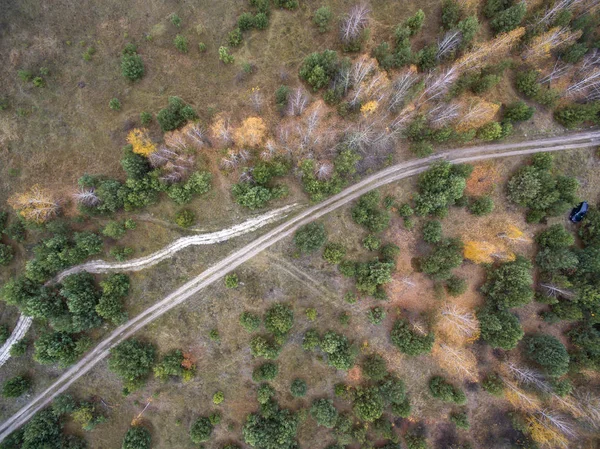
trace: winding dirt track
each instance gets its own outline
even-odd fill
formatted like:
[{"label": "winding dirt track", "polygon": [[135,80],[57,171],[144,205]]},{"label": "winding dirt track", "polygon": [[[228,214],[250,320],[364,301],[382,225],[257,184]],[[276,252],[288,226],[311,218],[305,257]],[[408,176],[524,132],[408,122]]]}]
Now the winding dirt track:
[{"label": "winding dirt track", "polygon": [[[189,246],[204,245],[209,245],[225,241],[254,231],[275,221],[291,212],[297,205],[293,204],[279,208],[249,219],[242,223],[222,230],[177,239],[160,250],[146,256],[124,262],[108,262],[101,260],[90,261],[70,268],[58,274],[54,279],[50,280],[47,284],[53,284],[59,282],[66,276],[84,271],[92,273],[105,273],[113,271],[139,271],[150,267],[173,256],[177,252]],[[21,315],[11,335],[0,349],[0,368],[10,357],[10,350],[12,346],[23,338],[32,324],[32,318]]]},{"label": "winding dirt track", "polygon": [[561,151],[600,145],[600,131],[593,131],[525,142],[484,145],[447,151],[422,159],[405,162],[390,167],[368,177],[320,203],[304,210],[242,248],[235,251],[160,301],[116,329],[78,362],[70,368],[50,386],[15,414],[0,425],[0,441],[24,424],[38,411],[50,403],[54,397],[66,390],[71,384],[84,375],[99,362],[108,356],[111,348],[128,338],[143,327],[232,271],[259,253],[285,238],[291,236],[297,228],[314,220],[344,205],[369,191],[389,183],[418,174],[426,170],[434,161],[445,160],[456,164],[488,159],[531,154],[539,152]]}]

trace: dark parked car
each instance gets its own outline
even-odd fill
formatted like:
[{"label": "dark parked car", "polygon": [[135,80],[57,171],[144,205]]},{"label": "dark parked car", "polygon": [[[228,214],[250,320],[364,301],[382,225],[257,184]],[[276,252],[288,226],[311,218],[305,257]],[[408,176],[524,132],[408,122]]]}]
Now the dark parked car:
[{"label": "dark parked car", "polygon": [[588,203],[584,201],[584,202],[581,203],[571,211],[569,218],[572,222],[577,223],[581,221],[587,213],[589,208]]}]

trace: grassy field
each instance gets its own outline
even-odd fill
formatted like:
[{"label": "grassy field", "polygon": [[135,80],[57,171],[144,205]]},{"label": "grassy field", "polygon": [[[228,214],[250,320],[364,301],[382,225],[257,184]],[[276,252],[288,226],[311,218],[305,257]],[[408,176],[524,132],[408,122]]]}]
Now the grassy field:
[{"label": "grassy field", "polygon": [[[235,64],[220,63],[217,53],[241,13],[249,9],[247,0],[142,2],[138,0],[93,2],[6,0],[0,20],[0,99],[7,98],[9,107],[0,113],[0,202],[36,183],[64,199],[65,218],[78,230],[98,231],[109,219],[101,217],[80,218],[70,197],[83,173],[126,179],[120,163],[128,131],[141,126],[140,112],[155,114],[167,104],[168,96],[179,96],[196,109],[201,124],[208,128],[217,115],[227,117],[236,125],[248,116],[259,115],[266,121],[269,136],[276,136],[282,118],[273,99],[277,86],[299,87],[298,68],[307,54],[332,48],[341,52],[337,22],[356,2],[348,0],[303,0],[296,11],[273,9],[267,30],[246,32],[242,46],[233,50]],[[155,344],[160,354],[179,348],[197,363],[197,375],[191,382],[150,380],[144,388],[124,398],[120,381],[104,361],[71,388],[74,397],[92,399],[109,419],[91,432],[84,432],[70,420],[65,431],[85,436],[90,448],[118,448],[130,424],[139,414],[152,435],[153,449],[199,447],[190,441],[189,429],[196,417],[219,411],[223,418],[206,446],[211,449],[242,441],[241,430],[247,415],[258,408],[252,370],[258,363],[249,350],[250,335],[238,323],[243,310],[262,315],[272,305],[281,301],[292,306],[296,320],[278,361],[279,375],[271,383],[282,406],[299,412],[320,397],[333,397],[335,383],[357,386],[365,379],[358,365],[346,372],[328,366],[322,353],[302,351],[302,338],[307,329],[333,330],[349,337],[358,350],[357,364],[368,354],[379,353],[387,360],[388,370],[405,381],[412,408],[411,418],[393,418],[394,429],[400,433],[426,427],[430,447],[449,448],[468,440],[474,448],[516,448],[520,434],[513,429],[507,413],[513,409],[505,400],[488,395],[478,383],[445,372],[433,356],[404,356],[390,342],[389,333],[397,316],[431,323],[447,298],[437,284],[414,268],[429,249],[420,236],[425,219],[417,219],[414,230],[407,230],[394,207],[391,225],[380,237],[399,246],[400,254],[391,282],[385,287],[390,299],[385,303],[366,297],[351,305],[344,301],[345,292],[353,291],[352,282],[319,256],[298,255],[291,241],[281,242],[241,268],[239,289],[226,289],[220,281],[140,331],[138,338]],[[575,227],[564,217],[552,218],[543,224],[526,224],[523,210],[508,202],[504,186],[511,175],[527,161],[523,157],[480,163],[481,177],[473,177],[467,187],[467,195],[489,194],[495,202],[494,214],[477,218],[462,208],[452,208],[443,222],[444,236],[472,240],[495,239],[491,232],[510,223],[524,232],[524,241],[511,243],[502,249],[531,258],[537,253],[533,237],[547,225],[559,223],[574,231]],[[264,229],[222,244],[184,249],[171,259],[130,276],[132,288],[124,306],[131,317],[138,314],[214,263],[268,230]],[[208,232],[236,225],[255,213],[235,203],[230,191],[239,174],[220,169],[220,161],[229,149],[215,146],[197,152],[196,167],[213,173],[213,189],[185,207],[196,212],[197,227]],[[368,36],[361,52],[368,55],[381,41],[393,41],[394,27],[421,8],[427,14],[423,30],[411,41],[415,51],[434,41],[441,31],[441,1],[403,2],[373,0]],[[179,207],[167,199],[139,212],[119,213],[110,219],[133,218],[139,225],[117,244],[134,248],[133,258],[147,255],[188,232],[172,224]],[[558,153],[553,171],[579,179],[579,196],[595,205],[600,199],[597,177],[600,161],[596,150],[579,150]],[[17,399],[0,398],[0,420],[7,418],[64,372],[59,367],[31,363],[32,344],[26,357],[12,358],[1,369],[2,380],[24,372],[35,380],[33,391]],[[360,244],[369,232],[353,222],[349,205],[324,218],[329,241],[345,244],[348,259],[366,261],[375,256]],[[427,383],[432,375],[444,375],[464,387],[471,430],[457,430],[447,417],[456,408],[431,398]],[[487,274],[484,265],[466,261],[455,273],[467,281],[467,292],[451,301],[473,310],[485,301],[479,290]],[[526,333],[544,332],[567,342],[564,323],[549,325],[538,313],[548,307],[534,301],[516,312]],[[563,133],[550,111],[538,106],[534,119],[515,125],[513,140]],[[121,77],[120,58],[124,45],[135,42],[147,70],[142,80],[132,83]],[[299,447],[321,449],[334,443],[331,433],[308,418],[298,428]],[[509,356],[479,340],[471,346],[481,375],[494,369]],[[13,262],[0,272],[0,283],[21,272],[41,231],[30,230],[26,245],[17,245]],[[508,104],[518,99],[513,70],[485,95],[486,101]],[[269,203],[269,208],[309,201],[298,180],[300,173],[294,166],[286,180],[289,196]],[[415,178],[381,188],[381,197],[392,196],[396,205],[411,201],[417,188]],[[326,3],[334,17],[330,31],[320,34],[311,21],[315,10]],[[19,80],[18,70],[37,72],[44,66],[48,71],[43,89]],[[414,158],[405,139],[394,145],[388,163]],[[18,310],[0,301],[0,324],[15,325]],[[371,325],[366,314],[374,306],[382,306],[388,314],[380,326]],[[296,377],[307,381],[308,395],[294,399],[289,386]],[[598,373],[573,376],[576,386],[598,386]],[[172,42],[179,33],[189,40],[189,52],[179,53]],[[571,447],[592,448],[595,431],[591,430]],[[159,142],[164,135],[155,119],[148,127],[152,138]],[[258,90],[265,100],[259,112],[252,106],[251,94]],[[102,339],[113,327],[106,324],[90,333],[95,340]],[[43,323],[35,323],[27,338],[32,341],[44,331]],[[110,259],[109,251],[117,242],[108,239],[99,258]],[[352,411],[348,402],[336,398],[335,405],[341,411]],[[226,401],[213,406],[214,392],[223,391]],[[118,112],[108,108],[111,98],[118,98],[122,106]],[[309,308],[317,309],[317,321],[311,322],[304,312]],[[326,119],[339,120],[335,109],[327,106]],[[482,24],[480,39],[491,37],[489,26]],[[180,28],[171,23],[172,13],[182,18]],[[436,146],[436,150],[457,145],[450,143]],[[220,341],[209,338],[216,328]],[[347,324],[339,317],[349,314]]]}]

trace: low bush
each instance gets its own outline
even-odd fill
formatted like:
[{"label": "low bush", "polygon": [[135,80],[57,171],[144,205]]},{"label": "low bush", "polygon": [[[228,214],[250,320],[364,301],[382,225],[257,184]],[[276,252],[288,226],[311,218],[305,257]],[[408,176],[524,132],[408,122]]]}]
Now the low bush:
[{"label": "low bush", "polygon": [[290,387],[291,394],[295,397],[299,398],[300,397],[304,397],[306,394],[307,390],[307,386],[306,382],[302,379],[297,378],[295,379],[294,379]]},{"label": "low bush", "polygon": [[124,438],[121,449],[151,449],[151,435],[149,431],[145,428],[141,426],[132,426],[127,432]]},{"label": "low bush", "polygon": [[184,228],[188,228],[194,224],[196,220],[195,214],[192,210],[186,209],[182,209],[176,213],[175,218],[175,223],[179,226]]},{"label": "low bush", "polygon": [[430,353],[432,349],[434,340],[434,336],[432,333],[428,334],[422,334],[417,331],[412,329],[407,321],[398,318],[394,325],[390,335],[392,342],[400,351],[408,355],[415,356],[426,353]]},{"label": "low bush", "polygon": [[20,396],[26,392],[31,388],[32,384],[30,380],[26,377],[22,376],[16,376],[12,378],[5,381],[2,386],[2,396],[9,398],[15,398]]},{"label": "low bush", "polygon": [[276,363],[270,362],[266,362],[254,369],[252,375],[252,379],[256,382],[269,381],[275,379],[278,373],[278,367]]},{"label": "low bush", "polygon": [[346,254],[346,249],[343,244],[335,243],[328,243],[325,247],[323,253],[323,259],[331,264],[338,264],[342,261]]},{"label": "low bush", "polygon": [[193,423],[190,432],[190,438],[193,443],[198,444],[208,441],[212,433],[213,429],[213,425],[207,417],[200,417]]},{"label": "low bush", "polygon": [[260,327],[261,321],[259,316],[251,313],[251,312],[246,311],[241,314],[239,319],[240,323],[248,332],[252,332],[256,330]]},{"label": "low bush", "polygon": [[327,6],[322,6],[315,11],[313,18],[313,22],[318,28],[319,32],[324,33],[329,30],[329,24],[331,20],[332,16],[331,9]]},{"label": "low bush", "polygon": [[339,414],[337,410],[334,406],[332,401],[327,399],[316,399],[312,404],[310,409],[310,413],[317,423],[319,425],[329,428],[333,428],[337,420]]},{"label": "low bush", "polygon": [[429,389],[432,396],[446,402],[462,405],[466,403],[466,396],[462,390],[447,382],[446,382],[444,378],[440,376],[433,376],[429,382]]},{"label": "low bush", "polygon": [[324,225],[320,223],[313,222],[299,228],[294,235],[294,242],[296,246],[301,252],[308,253],[313,252],[321,248],[325,243],[327,237],[326,236]]},{"label": "low bush", "polygon": [[423,228],[423,240],[428,243],[432,244],[439,243],[442,239],[442,226],[441,221],[433,220],[426,223]]},{"label": "low bush", "polygon": [[503,395],[504,389],[504,383],[499,375],[495,374],[496,373],[491,373],[486,376],[483,380],[481,385],[484,390],[493,395],[499,397]]},{"label": "low bush", "polygon": [[527,337],[525,341],[527,350],[527,356],[533,361],[541,366],[549,375],[557,377],[563,375],[568,371],[569,365],[569,356],[565,347],[560,341],[551,335],[540,334]]}]

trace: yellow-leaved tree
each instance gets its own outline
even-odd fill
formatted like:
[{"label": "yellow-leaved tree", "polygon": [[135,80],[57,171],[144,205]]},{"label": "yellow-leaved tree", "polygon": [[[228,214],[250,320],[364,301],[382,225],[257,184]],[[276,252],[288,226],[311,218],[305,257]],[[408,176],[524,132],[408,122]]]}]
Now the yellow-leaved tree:
[{"label": "yellow-leaved tree", "polygon": [[51,193],[47,190],[42,188],[38,185],[33,185],[28,192],[13,195],[8,201],[9,205],[18,212],[18,214],[26,220],[38,223],[43,223],[56,216],[60,210],[60,201],[53,197]]},{"label": "yellow-leaved tree", "polygon": [[127,141],[132,147],[134,153],[142,155],[147,157],[151,154],[156,151],[156,146],[148,136],[148,130],[144,128],[135,128],[129,132],[127,137]]},{"label": "yellow-leaved tree", "polygon": [[240,127],[235,130],[235,143],[241,146],[257,147],[264,141],[266,134],[266,125],[263,119],[259,117],[249,117],[243,121]]}]

